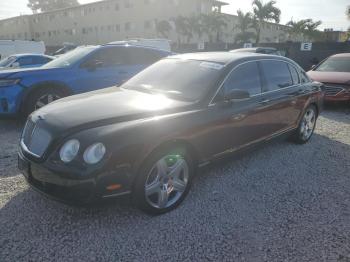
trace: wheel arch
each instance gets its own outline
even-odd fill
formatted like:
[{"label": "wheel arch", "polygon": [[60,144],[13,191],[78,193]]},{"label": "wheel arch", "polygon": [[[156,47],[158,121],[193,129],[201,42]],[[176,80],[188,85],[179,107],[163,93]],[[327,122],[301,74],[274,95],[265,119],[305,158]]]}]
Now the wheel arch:
[{"label": "wheel arch", "polygon": [[174,139],[172,140],[168,140],[161,143],[157,145],[147,152],[143,158],[138,163],[135,171],[137,171],[137,172],[144,167],[144,165],[156,152],[169,149],[176,148],[184,148],[191,158],[192,159],[194,168],[197,168],[199,161],[199,156],[198,152],[194,146],[189,142],[187,140],[181,139]]},{"label": "wheel arch", "polygon": [[63,90],[67,96],[72,95],[73,93],[72,89],[66,84],[62,82],[58,81],[46,81],[42,82],[34,84],[27,88],[22,96],[20,103],[20,111],[22,111],[26,100],[33,94],[38,91],[45,88],[51,88],[56,89]]}]

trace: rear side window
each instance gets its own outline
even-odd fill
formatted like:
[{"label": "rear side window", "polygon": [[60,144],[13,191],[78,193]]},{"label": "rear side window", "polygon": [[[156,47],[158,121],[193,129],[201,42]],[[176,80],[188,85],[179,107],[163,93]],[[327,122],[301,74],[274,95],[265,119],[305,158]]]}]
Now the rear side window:
[{"label": "rear side window", "polygon": [[50,61],[52,60],[52,59],[45,57],[41,57],[37,56],[39,57],[33,57],[33,64],[45,64]]},{"label": "rear side window", "polygon": [[261,84],[259,70],[257,62],[249,62],[239,66],[233,70],[224,84],[224,92],[229,93],[230,91],[235,89],[248,91],[251,96],[256,95],[261,93]]},{"label": "rear side window", "polygon": [[295,67],[291,65],[289,65],[290,72],[292,77],[293,83],[295,85],[299,84],[300,83],[299,76],[299,75]]},{"label": "rear side window", "polygon": [[18,62],[20,66],[33,65],[33,57],[22,57],[18,59],[17,62]]},{"label": "rear side window", "polygon": [[291,86],[293,85],[293,82],[291,74],[288,67],[288,64],[284,62],[271,60],[272,61],[261,61],[261,66],[266,82],[268,91],[272,91]]},{"label": "rear side window", "polygon": [[165,55],[161,52],[155,50],[140,48],[127,47],[129,64],[132,65],[149,65],[154,63],[163,58]]}]

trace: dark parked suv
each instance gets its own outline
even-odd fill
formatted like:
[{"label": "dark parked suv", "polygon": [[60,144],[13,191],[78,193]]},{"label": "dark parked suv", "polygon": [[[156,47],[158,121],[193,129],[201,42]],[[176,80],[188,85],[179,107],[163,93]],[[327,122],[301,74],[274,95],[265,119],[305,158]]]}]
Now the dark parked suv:
[{"label": "dark parked suv", "polygon": [[318,115],[321,109],[323,95],[319,83],[312,83],[302,69],[291,60],[282,57],[254,54],[221,52],[223,53],[202,53],[173,56],[162,60],[149,67],[118,88],[112,88],[62,99],[38,110],[29,117],[22,135],[19,153],[19,167],[30,184],[39,191],[58,199],[70,202],[88,203],[97,199],[114,197],[131,193],[133,201],[143,210],[153,213],[164,213],[179,205],[188,192],[197,167],[235,151],[273,138],[283,134],[289,134],[297,143],[306,143],[313,133]]}]

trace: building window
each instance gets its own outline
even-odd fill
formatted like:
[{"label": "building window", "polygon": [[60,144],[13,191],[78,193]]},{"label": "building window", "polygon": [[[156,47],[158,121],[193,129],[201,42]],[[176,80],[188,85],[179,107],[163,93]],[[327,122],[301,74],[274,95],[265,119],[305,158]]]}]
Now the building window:
[{"label": "building window", "polygon": [[118,23],[115,27],[115,31],[118,32],[120,32],[120,25]]},{"label": "building window", "polygon": [[132,4],[131,4],[130,0],[125,0],[124,4],[125,8],[132,8]]},{"label": "building window", "polygon": [[151,27],[151,21],[147,20],[149,21],[145,21],[144,24],[144,28],[146,29],[150,29]]},{"label": "building window", "polygon": [[125,31],[130,31],[131,29],[131,24],[132,23],[128,22],[126,23],[125,24]]},{"label": "building window", "polygon": [[118,3],[116,3],[115,6],[115,11],[119,11],[120,8]]}]

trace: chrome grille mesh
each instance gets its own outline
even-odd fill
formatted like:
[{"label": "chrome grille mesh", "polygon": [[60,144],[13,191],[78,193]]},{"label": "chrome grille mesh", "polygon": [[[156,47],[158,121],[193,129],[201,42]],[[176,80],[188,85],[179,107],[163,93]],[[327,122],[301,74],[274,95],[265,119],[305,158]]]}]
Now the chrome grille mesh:
[{"label": "chrome grille mesh", "polygon": [[50,143],[52,138],[51,137],[50,133],[49,133],[44,129],[40,127],[40,123],[35,123],[30,119],[29,119],[26,124],[22,134],[22,148],[24,144],[24,149],[29,153],[37,157],[42,157]]},{"label": "chrome grille mesh", "polygon": [[334,96],[338,94],[344,90],[345,89],[339,86],[327,85],[325,85],[325,95],[328,96]]}]

